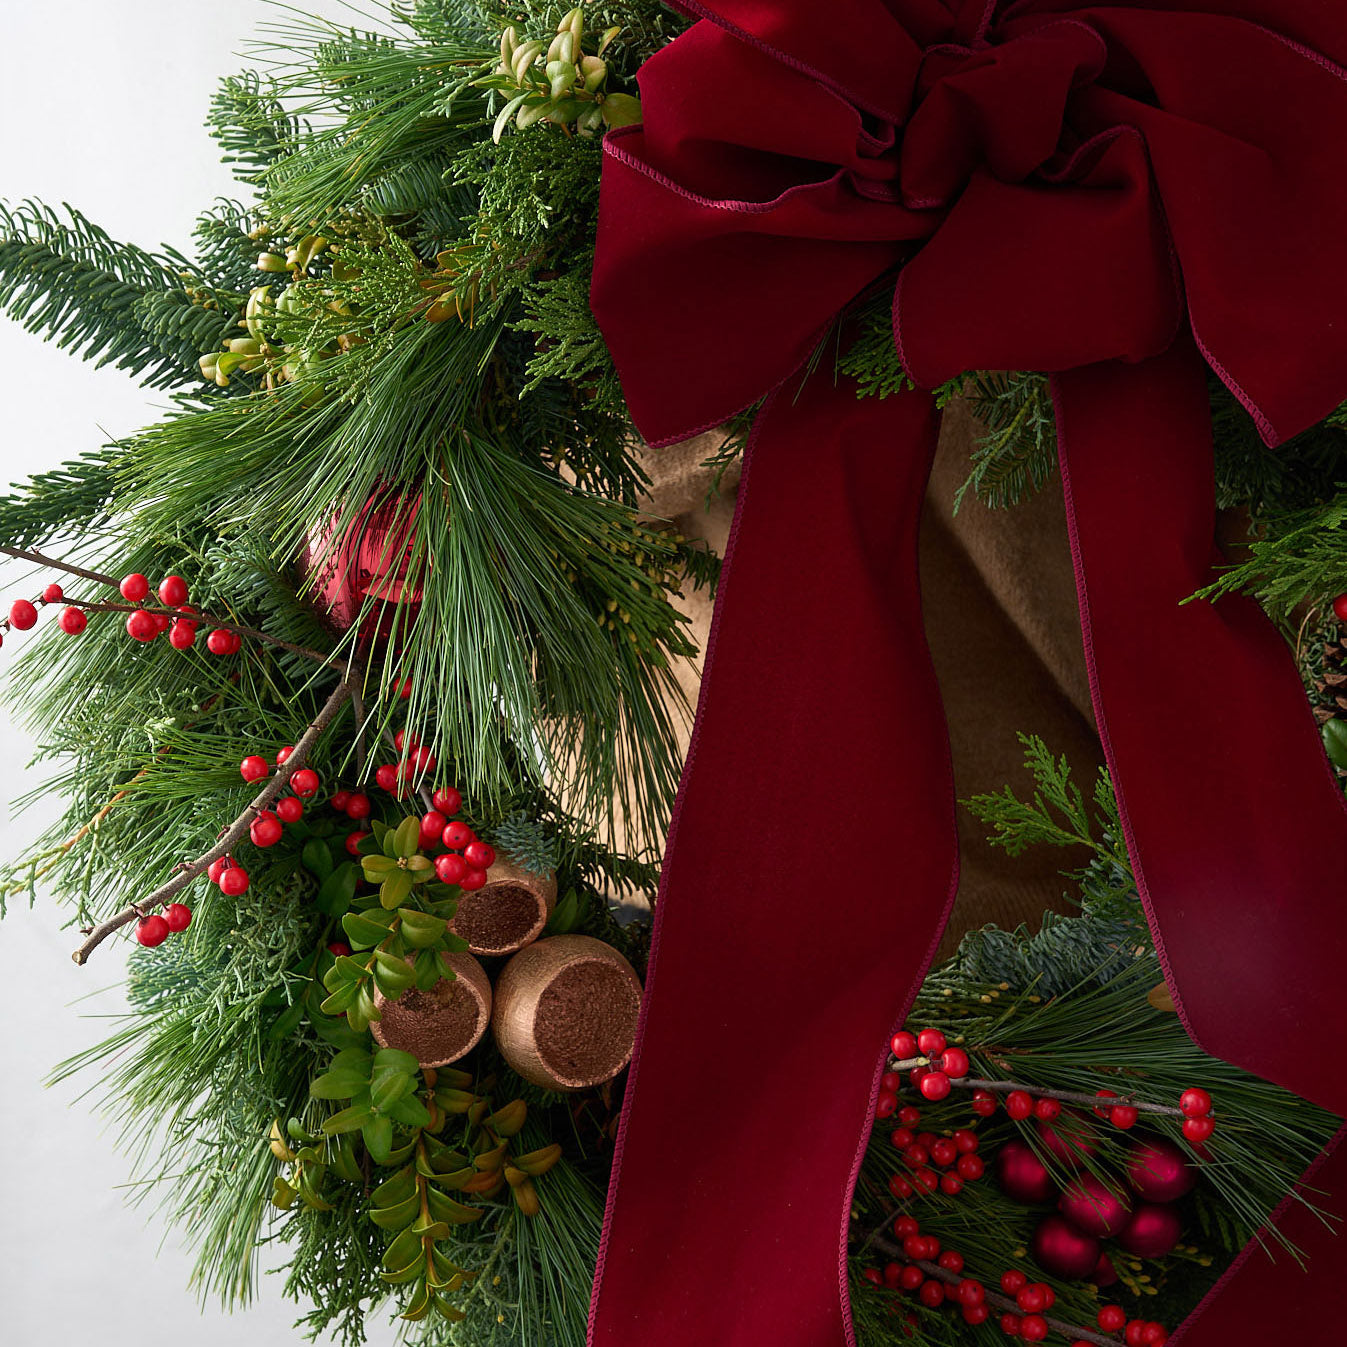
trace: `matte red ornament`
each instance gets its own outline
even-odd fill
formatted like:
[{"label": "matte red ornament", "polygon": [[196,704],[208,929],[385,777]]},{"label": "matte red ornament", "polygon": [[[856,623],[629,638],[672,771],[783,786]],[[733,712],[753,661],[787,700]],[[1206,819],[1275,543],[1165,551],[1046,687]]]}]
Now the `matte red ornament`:
[{"label": "matte red ornament", "polygon": [[994,1163],[997,1182],[1004,1192],[1015,1201],[1035,1205],[1051,1201],[1057,1194],[1056,1185],[1050,1173],[1024,1140],[1012,1139],[1001,1146],[995,1157]]},{"label": "matte red ornament", "polygon": [[1094,1129],[1086,1114],[1067,1108],[1051,1124],[1037,1123],[1037,1129],[1041,1142],[1057,1162],[1063,1166],[1074,1169],[1080,1167],[1086,1157],[1092,1156],[1097,1152],[1098,1142]]},{"label": "matte red ornament", "polygon": [[1082,1280],[1088,1278],[1096,1267],[1101,1254],[1100,1240],[1057,1214],[1045,1218],[1039,1225],[1032,1236],[1029,1248],[1031,1258],[1050,1275],[1070,1280]]},{"label": "matte red ornament", "polygon": [[1143,1258],[1160,1258],[1171,1252],[1180,1240],[1182,1231],[1179,1213],[1173,1206],[1162,1204],[1143,1204],[1136,1208],[1127,1226],[1117,1237],[1118,1244],[1129,1252]]},{"label": "matte red ornament", "polygon": [[1082,1231],[1103,1238],[1117,1235],[1127,1224],[1131,1214],[1131,1203],[1124,1194],[1090,1173],[1083,1173],[1073,1179],[1063,1191],[1058,1203],[1058,1209],[1065,1218]]},{"label": "matte red ornament", "polygon": [[1182,1149],[1165,1138],[1138,1138],[1129,1151],[1126,1169],[1127,1179],[1134,1191],[1146,1201],[1156,1203],[1173,1202],[1184,1196],[1195,1186],[1198,1176]]}]

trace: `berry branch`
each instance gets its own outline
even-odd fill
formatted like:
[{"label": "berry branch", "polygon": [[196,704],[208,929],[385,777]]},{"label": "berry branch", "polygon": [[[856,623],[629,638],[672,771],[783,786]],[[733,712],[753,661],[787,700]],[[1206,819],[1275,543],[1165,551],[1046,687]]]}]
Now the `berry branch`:
[{"label": "berry branch", "polygon": [[[190,613],[192,624],[202,623],[284,649],[345,673],[342,664],[330,655],[287,641],[264,632],[209,613]],[[7,555],[36,565],[53,569],[120,590],[122,582],[114,577],[50,557],[35,550],[0,545],[0,555]],[[62,596],[61,601],[69,607],[89,612],[143,612],[151,616],[176,620],[184,619],[184,613],[176,609],[127,603],[82,601]]]},{"label": "berry branch", "polygon": [[[1067,1324],[1051,1316],[1043,1315],[1048,1328],[1074,1342],[1087,1342],[1098,1347],[1125,1347],[1121,1339],[1101,1334],[1093,1330]],[[915,1264],[929,1277],[948,1285],[957,1286],[966,1279],[961,1275],[928,1260],[916,1260]],[[986,1304],[1005,1313],[1018,1315],[1020,1311],[1017,1302],[997,1292],[986,1290],[982,1297]],[[891,1258],[900,1259],[905,1257],[903,1249],[897,1244],[883,1237],[874,1237],[874,1246]]]},{"label": "berry branch", "polygon": [[259,794],[221,835],[210,849],[194,860],[180,863],[173,877],[142,902],[131,905],[98,926],[82,931],[87,938],[72,955],[73,961],[82,966],[96,947],[117,930],[145,916],[148,911],[166,904],[215,861],[224,857],[248,832],[255,817],[277,799],[295,772],[304,766],[315,745],[352,693],[358,672],[353,670],[350,676],[338,683],[313,721]]}]

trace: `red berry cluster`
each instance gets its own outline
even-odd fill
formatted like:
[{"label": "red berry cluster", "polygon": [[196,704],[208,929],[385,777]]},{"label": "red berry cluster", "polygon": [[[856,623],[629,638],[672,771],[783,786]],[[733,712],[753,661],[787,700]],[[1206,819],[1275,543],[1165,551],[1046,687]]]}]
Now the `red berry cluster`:
[{"label": "red berry cluster", "polygon": [[1168,1339],[1168,1330],[1158,1322],[1135,1319],[1129,1321],[1122,1307],[1115,1305],[1105,1305],[1098,1311],[1097,1320],[1100,1330],[1110,1333],[1123,1332],[1126,1347],[1161,1347]]},{"label": "red berry cluster", "polygon": [[[893,1055],[903,1062],[920,1054],[929,1060],[930,1066],[916,1066],[910,1073],[911,1084],[927,1099],[935,1103],[949,1096],[952,1081],[968,1076],[970,1065],[967,1053],[960,1047],[948,1047],[945,1035],[937,1029],[926,1028],[916,1035],[904,1030],[893,1036],[890,1046]],[[894,1110],[891,1106],[886,1114],[884,1092],[880,1093],[876,1115],[883,1118]],[[896,1086],[892,1092],[896,1108]]]},{"label": "red berry cluster", "polygon": [[232,856],[227,855],[212,862],[207,871],[208,878],[227,896],[236,897],[246,892],[249,886],[249,877],[247,871],[235,861]]},{"label": "red berry cluster", "polygon": [[1017,1312],[1009,1311],[1002,1314],[999,1324],[1004,1334],[1030,1342],[1043,1341],[1047,1336],[1050,1329],[1044,1314],[1055,1304],[1055,1291],[1046,1283],[1029,1281],[1027,1275],[1016,1269],[1007,1269],[1000,1278],[1001,1291],[1006,1295],[1014,1298]]},{"label": "red berry cluster", "polygon": [[901,1200],[911,1197],[917,1189],[932,1193],[938,1188],[948,1196],[957,1196],[966,1182],[979,1180],[984,1174],[984,1162],[978,1154],[979,1139],[972,1130],[961,1129],[944,1138],[929,1132],[915,1132],[922,1115],[916,1107],[905,1106],[895,1115],[899,1125],[891,1134],[890,1143],[901,1152],[911,1175],[894,1173],[888,1183],[891,1194]]},{"label": "red berry cluster", "polygon": [[155,947],[163,943],[171,933],[181,932],[191,924],[191,910],[183,904],[174,902],[167,905],[162,914],[158,913],[149,914],[140,918],[136,928],[136,938],[142,946]]},{"label": "red berry cluster", "polygon": [[395,746],[401,756],[398,762],[382,764],[375,772],[376,785],[398,798],[402,798],[410,791],[410,782],[433,770],[438,762],[428,748],[421,744],[418,738],[408,731],[400,730],[394,737]]},{"label": "red berry cluster", "polygon": [[[171,575],[160,582],[157,592],[160,603],[185,615],[175,620],[164,614],[153,614],[140,608],[125,619],[128,635],[139,642],[148,643],[165,631],[169,632],[170,644],[183,651],[195,644],[197,623],[195,618],[197,610],[187,604],[188,586],[181,576]],[[133,573],[123,578],[118,587],[123,598],[132,603],[142,603],[150,593],[149,581],[141,573]],[[239,647],[232,642],[239,640],[230,633],[232,639],[227,649],[220,649],[211,640],[219,634],[213,632],[207,646],[217,653],[231,653]]]},{"label": "red berry cluster", "polygon": [[1180,1095],[1179,1108],[1185,1119],[1182,1125],[1183,1136],[1196,1147],[1206,1142],[1215,1131],[1215,1122],[1212,1116],[1212,1099],[1207,1091],[1198,1087],[1189,1087]]},{"label": "red berry cluster", "polygon": [[[956,1250],[943,1250],[937,1237],[922,1234],[917,1219],[905,1214],[895,1222],[894,1231],[902,1243],[903,1255],[909,1262],[891,1262],[882,1269],[868,1268],[862,1274],[871,1284],[905,1292],[915,1292],[919,1301],[932,1311],[948,1303],[958,1307],[965,1322],[975,1325],[984,1322],[989,1314],[983,1285],[975,1279],[962,1276],[965,1260]],[[951,1275],[950,1281],[934,1277],[918,1264],[931,1262]]]},{"label": "red berry cluster", "polygon": [[[52,583],[47,585],[35,600],[20,599],[13,602],[6,618],[0,619],[0,629],[25,631],[34,627],[38,621],[38,608],[62,601],[64,592],[60,584]],[[87,624],[87,617],[81,609],[67,606],[58,617],[58,623],[64,631],[74,635],[82,632]],[[0,645],[4,637],[0,635]]]},{"label": "red berry cluster", "polygon": [[[302,767],[291,775],[289,783],[295,794],[277,800],[275,810],[262,810],[257,812],[250,826],[250,838],[259,848],[267,848],[279,842],[283,834],[283,825],[298,823],[303,816],[304,808],[300,797],[309,798],[317,793],[321,784],[317,771]],[[261,755],[248,755],[240,762],[240,772],[246,782],[254,783],[270,775],[272,766]],[[293,753],[293,746],[286,746],[276,753],[275,762],[277,766],[283,765]]]}]

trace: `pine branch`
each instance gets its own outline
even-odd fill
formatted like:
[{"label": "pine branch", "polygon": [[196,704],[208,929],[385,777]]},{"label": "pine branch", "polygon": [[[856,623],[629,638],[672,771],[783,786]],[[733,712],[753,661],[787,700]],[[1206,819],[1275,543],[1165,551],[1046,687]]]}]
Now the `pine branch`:
[{"label": "pine branch", "polygon": [[1039,373],[975,374],[964,389],[974,412],[985,428],[973,452],[971,473],[955,495],[954,510],[956,514],[969,490],[991,508],[1008,508],[1040,489],[1055,475],[1057,458],[1055,415],[1047,378]]}]

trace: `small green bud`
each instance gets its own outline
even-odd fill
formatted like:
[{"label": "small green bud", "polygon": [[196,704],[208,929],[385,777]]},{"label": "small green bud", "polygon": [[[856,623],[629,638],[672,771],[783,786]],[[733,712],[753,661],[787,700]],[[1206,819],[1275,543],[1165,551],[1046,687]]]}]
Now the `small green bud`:
[{"label": "small green bud", "polygon": [[269,252],[264,252],[259,256],[257,264],[258,269],[264,272],[275,273],[282,272],[287,269],[287,259],[278,254]]}]

